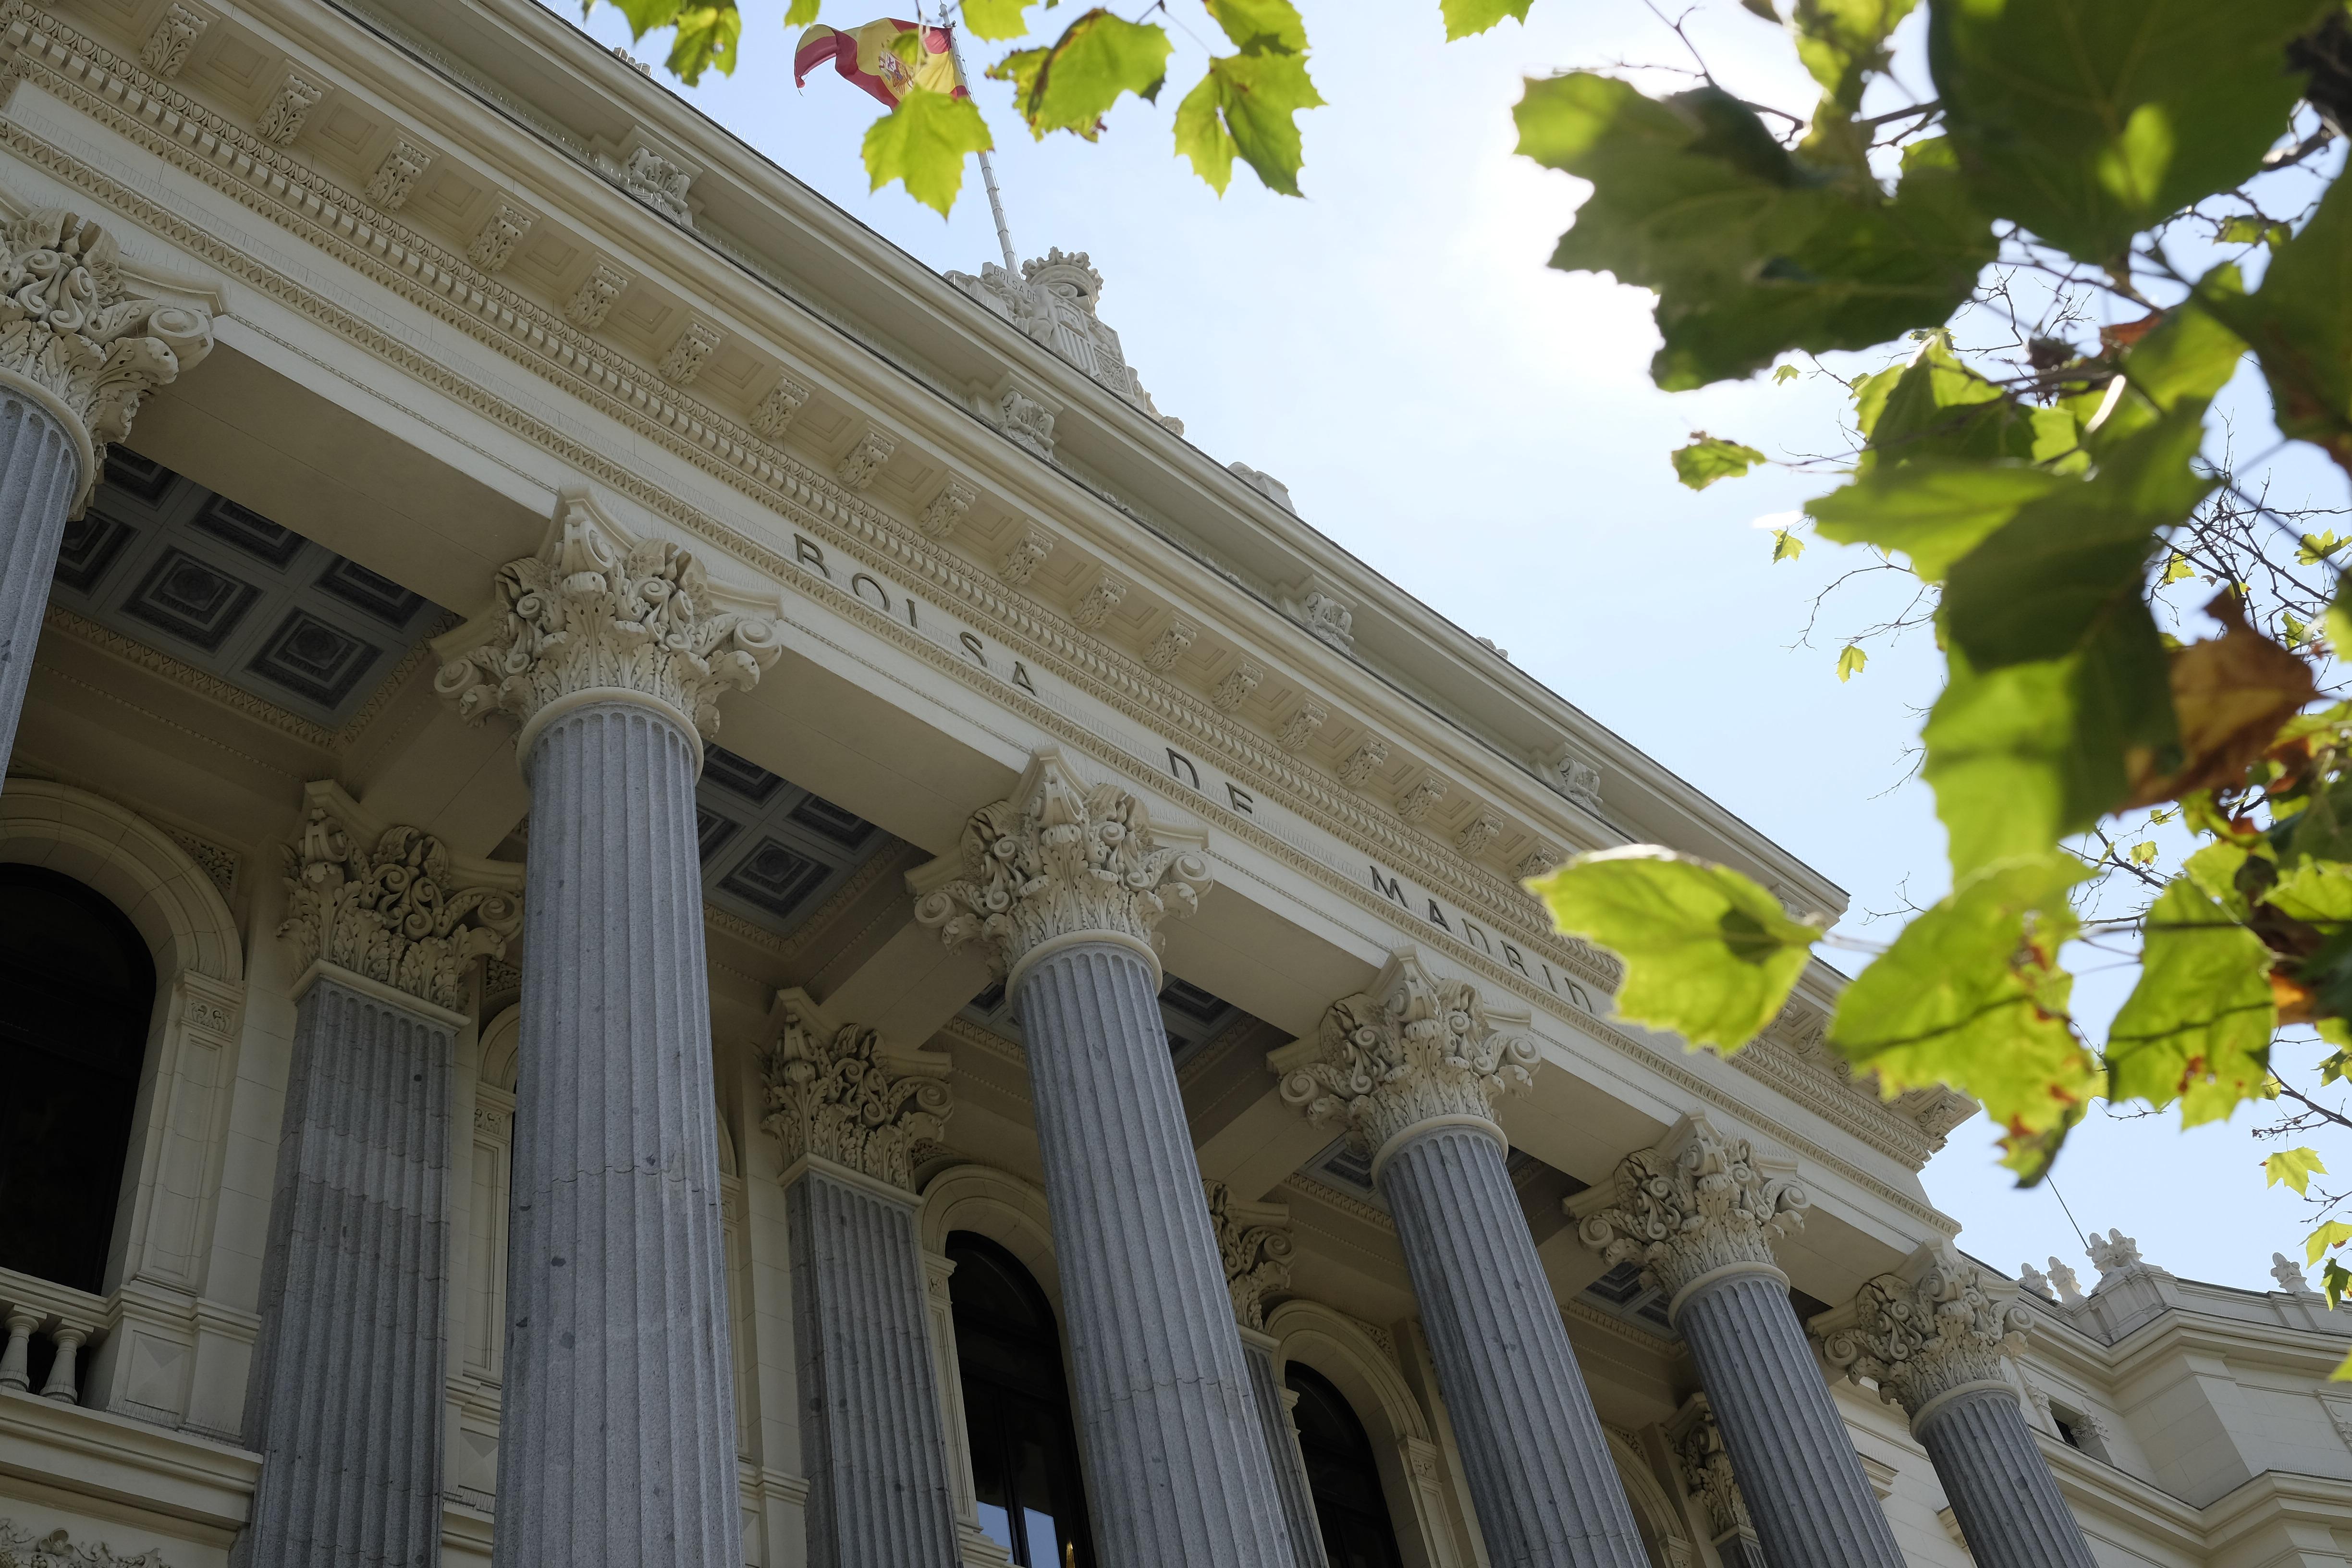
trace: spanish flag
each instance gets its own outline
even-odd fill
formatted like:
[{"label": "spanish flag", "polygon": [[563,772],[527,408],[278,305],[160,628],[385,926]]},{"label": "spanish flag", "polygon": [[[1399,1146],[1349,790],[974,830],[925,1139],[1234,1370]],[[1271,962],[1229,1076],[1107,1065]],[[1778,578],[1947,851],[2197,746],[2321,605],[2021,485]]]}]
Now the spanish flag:
[{"label": "spanish flag", "polygon": [[[911,90],[924,89],[959,97],[969,96],[954,68],[946,28],[883,18],[846,31],[818,25],[809,26],[801,36],[794,60],[796,88],[804,85],[806,76],[832,59],[840,76],[864,89],[887,107],[893,107]],[[920,35],[915,51],[917,62],[911,68],[892,41],[908,32]]]}]

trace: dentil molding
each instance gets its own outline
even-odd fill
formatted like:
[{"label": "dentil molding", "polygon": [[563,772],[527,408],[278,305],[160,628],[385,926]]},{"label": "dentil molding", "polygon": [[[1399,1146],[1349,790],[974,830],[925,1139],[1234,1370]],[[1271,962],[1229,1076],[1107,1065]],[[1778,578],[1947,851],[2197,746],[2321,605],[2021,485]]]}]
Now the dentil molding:
[{"label": "dentil molding", "polygon": [[1811,1197],[1793,1176],[1793,1167],[1758,1158],[1748,1141],[1725,1137],[1700,1113],[1683,1116],[1662,1142],[1622,1159],[1612,1182],[1571,1196],[1563,1206],[1579,1224],[1580,1238],[1612,1265],[1638,1262],[1645,1280],[1674,1297],[1703,1276],[1742,1265],[1775,1266],[1770,1242],[1801,1226]]},{"label": "dentil molding", "polygon": [[759,1058],[767,1103],[761,1126],[779,1142],[786,1172],[806,1158],[820,1158],[912,1194],[916,1147],[940,1139],[953,1103],[946,1080],[950,1059],[931,1052],[888,1058],[877,1031],[853,1022],[832,1023],[803,991],[794,987],[780,994],[770,1019],[775,1037]]},{"label": "dentil molding", "polygon": [[1857,1383],[1866,1377],[1876,1384],[1881,1400],[1900,1405],[1914,1419],[1936,1398],[1970,1383],[2006,1383],[2004,1361],[2023,1353],[2031,1313],[2013,1295],[1996,1296],[1984,1275],[1947,1243],[1921,1247],[1900,1269],[1867,1280],[1848,1307],[1820,1324],[1822,1358]]}]

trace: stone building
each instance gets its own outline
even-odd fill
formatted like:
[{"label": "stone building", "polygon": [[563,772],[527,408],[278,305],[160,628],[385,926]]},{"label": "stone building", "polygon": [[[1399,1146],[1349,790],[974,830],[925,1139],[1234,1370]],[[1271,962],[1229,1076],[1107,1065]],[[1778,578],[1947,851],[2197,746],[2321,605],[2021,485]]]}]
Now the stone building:
[{"label": "stone building", "polygon": [[17,0],[0,36],[0,1563],[1193,1568],[1829,1568],[2345,1563],[2352,1545],[2352,1405],[2323,1381],[2346,1346],[2292,1268],[2265,1294],[2176,1281],[2110,1235],[2089,1297],[2061,1269],[2017,1283],[1961,1256],[1917,1174],[1970,1104],[1848,1081],[1818,1041],[1837,976],[1822,968],[1767,1035],[1727,1060],[1610,1021],[1611,963],[1552,933],[1517,879],[1581,848],[1657,840],[1741,867],[1808,910],[1841,905],[1822,878],[1302,522],[1277,479],[1191,447],[1125,359],[1083,254],[942,279],[901,255],[530,0]]}]

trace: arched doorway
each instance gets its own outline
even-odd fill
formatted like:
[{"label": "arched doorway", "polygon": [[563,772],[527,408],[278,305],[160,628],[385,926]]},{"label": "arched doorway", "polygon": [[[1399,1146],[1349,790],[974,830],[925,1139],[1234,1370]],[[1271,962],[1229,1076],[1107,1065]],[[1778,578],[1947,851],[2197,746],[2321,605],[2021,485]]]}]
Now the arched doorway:
[{"label": "arched doorway", "polygon": [[0,863],[0,985],[10,1000],[0,1019],[0,1267],[96,1294],[102,1290],[155,994],[155,969],[145,940],[112,901],[79,881],[37,866]]},{"label": "arched doorway", "polygon": [[1293,1415],[1329,1568],[1402,1568],[1402,1558],[1380,1479],[1376,1455],[1363,1425],[1339,1391],[1326,1378],[1296,1359],[1287,1367],[1286,1384],[1297,1397]]},{"label": "arched doorway", "polygon": [[1094,1558],[1055,1321],[1045,1297],[1027,1270],[1004,1247],[973,1233],[958,1231],[947,1237],[945,1254],[955,1265],[950,1289],[976,1503],[982,1530],[1024,1568],[1092,1568]]}]

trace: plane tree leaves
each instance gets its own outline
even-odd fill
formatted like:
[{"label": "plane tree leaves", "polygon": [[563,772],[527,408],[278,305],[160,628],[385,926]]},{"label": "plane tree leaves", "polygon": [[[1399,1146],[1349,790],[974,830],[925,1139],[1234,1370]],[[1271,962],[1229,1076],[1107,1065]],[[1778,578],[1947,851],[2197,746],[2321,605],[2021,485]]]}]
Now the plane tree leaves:
[{"label": "plane tree leaves", "polygon": [[2008,1163],[2027,1180],[2038,1180],[2062,1140],[2102,1088],[2102,1074],[2067,1015],[2072,979],[2057,965],[2057,949],[2076,929],[2066,894],[2090,869],[2070,855],[2045,847],[2036,853],[1993,862],[1960,880],[1950,894],[1922,913],[1844,990],[1826,1040],[1859,1069],[1874,1072],[1887,1095],[1943,1082],[1975,1097],[2002,1131]]},{"label": "plane tree leaves", "polygon": [[689,86],[698,84],[705,69],[715,68],[724,76],[735,70],[742,20],[734,0],[612,0],[630,26],[633,41],[640,40],[649,32],[667,26],[676,28],[666,64],[670,71]]},{"label": "plane tree leaves", "polygon": [[1819,536],[1837,542],[1870,544],[1906,555],[1913,571],[1927,582],[1940,582],[1957,562],[2030,504],[2053,496],[2074,482],[2056,474],[2023,466],[2004,467],[1924,457],[1895,466],[1874,467],[1841,489],[1806,503]]},{"label": "plane tree leaves", "polygon": [[1544,901],[1560,930],[1588,938],[1622,959],[1626,971],[1614,1003],[1619,1016],[1679,1034],[1692,1045],[1735,1049],[1758,1035],[1780,1010],[1807,964],[1819,927],[1790,918],[1769,892],[1735,870],[1654,846],[1633,846],[1588,854],[1527,885]]},{"label": "plane tree leaves", "polygon": [[1556,268],[1602,272],[1657,292],[1656,321],[1664,342],[1651,369],[1659,386],[1678,390],[1751,374],[1787,350],[1862,349],[1944,320],[1967,296],[1993,252],[1990,226],[1969,204],[1949,156],[1934,142],[1913,146],[1891,199],[1869,180],[1843,179],[1802,163],[1781,147],[1754,111],[1718,89],[1705,88],[1654,100],[1622,81],[1585,71],[1530,82],[1515,113],[1522,154],[1593,183],[1594,189],[1550,259]]},{"label": "plane tree leaves", "polygon": [[1533,0],[1441,0],[1441,14],[1447,39],[1451,41],[1489,30],[1507,17],[1524,23]]},{"label": "plane tree leaves", "polygon": [[1859,107],[1868,75],[1885,70],[1887,61],[1886,40],[1896,26],[1914,9],[1918,0],[1797,0],[1791,16],[1799,58],[1832,102],[1849,112]]},{"label": "plane tree leaves", "polygon": [[1291,0],[1203,0],[1204,8],[1234,44],[1242,49],[1303,53],[1308,45],[1303,18]]},{"label": "plane tree leaves", "polygon": [[2280,430],[2287,436],[2315,442],[2348,471],[2352,471],[2352,199],[2340,178],[2326,194],[2303,231],[2278,249],[2258,290],[2251,296],[2216,291],[2209,279],[2200,285],[2199,300],[2207,310],[2227,321],[2252,345],[2270,384]]},{"label": "plane tree leaves", "polygon": [[1940,458],[1977,465],[2002,460],[2032,464],[2063,458],[2076,447],[2078,422],[2068,409],[2031,405],[1964,363],[1953,351],[1949,331],[1931,331],[1911,360],[1857,380],[1853,395],[1856,424],[1868,439],[1855,470],[1864,474],[1884,464]]},{"label": "plane tree leaves", "polygon": [[2224,624],[2223,635],[2170,651],[2168,680],[2179,742],[2179,765],[2168,772],[2156,772],[2146,761],[2135,769],[2126,809],[2175,799],[2189,792],[2237,783],[2274,743],[2284,725],[2319,695],[2313,672],[2306,661],[2249,626],[2235,595],[2222,595],[2206,606],[2207,613]]},{"label": "plane tree leaves", "polygon": [[1015,52],[988,69],[988,77],[1015,85],[1015,108],[1038,140],[1053,131],[1067,131],[1092,142],[1099,136],[1103,117],[1124,93],[1153,101],[1165,79],[1166,63],[1172,47],[1164,27],[1129,22],[1099,6],[1076,18],[1052,46]]},{"label": "plane tree leaves", "polygon": [[961,0],[960,10],[964,28],[974,37],[989,41],[1003,41],[1021,37],[1030,30],[1026,12],[1033,0]]},{"label": "plane tree leaves", "polygon": [[965,155],[988,149],[993,144],[983,119],[970,99],[926,89],[911,91],[868,129],[863,146],[864,160],[874,190],[894,180],[902,180],[910,195],[947,216],[961,183]]},{"label": "plane tree leaves", "polygon": [[1930,6],[1928,61],[1950,138],[1979,205],[2087,261],[2105,266],[2121,256],[2133,238],[2186,205],[2249,179],[2284,129],[2301,84],[2284,67],[2289,42],[2316,26],[2338,0],[1947,0]]},{"label": "plane tree leaves", "polygon": [[2306,1146],[2273,1152],[2263,1162],[2266,1186],[2284,1183],[2299,1194],[2306,1193],[2311,1175],[2327,1173],[2318,1151]]},{"label": "plane tree leaves", "polygon": [[2184,1127],[2227,1118],[2240,1102],[2266,1096],[2270,1042],[2277,1014],[2269,975],[2273,955],[2262,940],[2187,878],[2172,882],[2148,912],[2139,980],[2110,1026],[2106,1047],[2111,1098],[2140,1100],[2158,1110],[2179,1103]]},{"label": "plane tree leaves", "polygon": [[1697,432],[1689,444],[1670,455],[1679,482],[1695,490],[1703,489],[1719,479],[1744,476],[1753,466],[1767,461],[1765,454],[1754,447]]},{"label": "plane tree leaves", "polygon": [[1180,103],[1175,121],[1176,144],[1201,177],[1221,195],[1229,184],[1233,163],[1239,155],[1269,190],[1294,196],[1301,195],[1297,177],[1304,162],[1303,139],[1294,115],[1324,103],[1307,71],[1304,57],[1288,51],[1244,52],[1211,59],[1203,78]]}]

